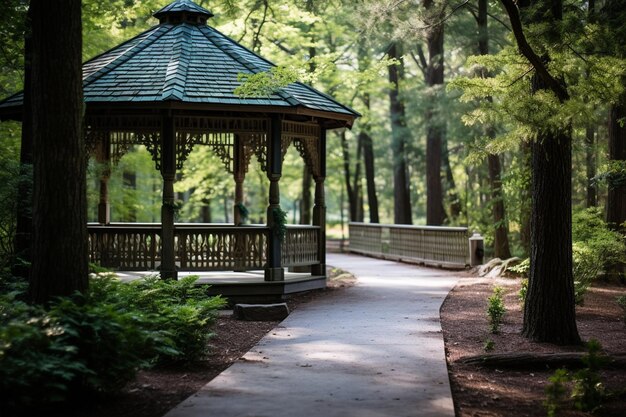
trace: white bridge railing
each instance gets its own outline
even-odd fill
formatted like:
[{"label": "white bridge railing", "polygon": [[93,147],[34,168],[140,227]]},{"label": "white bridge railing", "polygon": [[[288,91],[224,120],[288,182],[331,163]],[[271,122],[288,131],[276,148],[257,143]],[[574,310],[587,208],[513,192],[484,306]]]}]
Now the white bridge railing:
[{"label": "white bridge railing", "polygon": [[349,226],[349,251],[361,254],[388,259],[407,261],[452,268],[464,268],[470,264],[471,259],[468,229],[464,227],[421,226],[403,225],[375,224],[351,222]]}]

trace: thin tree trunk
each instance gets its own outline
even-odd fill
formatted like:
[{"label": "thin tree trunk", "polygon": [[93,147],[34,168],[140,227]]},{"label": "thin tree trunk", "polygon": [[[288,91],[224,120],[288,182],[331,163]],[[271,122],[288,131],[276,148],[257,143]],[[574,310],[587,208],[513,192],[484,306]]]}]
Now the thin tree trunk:
[{"label": "thin tree trunk", "polygon": [[530,142],[522,142],[520,146],[520,154],[523,184],[519,191],[520,211],[519,215],[520,223],[520,242],[525,255],[530,256],[531,229],[530,225],[531,211],[531,200],[532,196],[531,187],[532,180],[531,179],[532,175]]},{"label": "thin tree trunk", "polygon": [[[492,213],[494,225],[494,256],[503,259],[507,259],[511,257],[508,236],[508,225],[506,221],[506,216],[504,202],[504,195],[502,191],[501,170],[501,164],[499,156],[494,154],[488,154],[488,165],[491,194]],[[488,16],[488,0],[478,0],[478,14],[477,19],[479,35],[478,49],[480,55],[489,55],[489,37],[487,16]],[[492,139],[495,138],[495,130],[491,126],[486,129],[487,136]],[[484,69],[481,73],[482,78],[488,75]],[[491,96],[487,99],[491,102]]]},{"label": "thin tree trunk", "polygon": [[357,207],[357,197],[351,183],[350,160],[349,147],[346,136],[345,132],[341,132],[340,137],[343,157],[344,179],[346,189],[348,198],[349,210],[349,221],[356,221]]},{"label": "thin tree trunk", "polygon": [[[626,117],[626,94],[623,94],[619,102],[610,108],[609,117],[609,130],[608,134],[609,138],[609,160],[614,161],[626,161],[626,127],[621,124]],[[626,221],[626,185],[617,185],[609,184],[607,203],[607,222],[616,230],[621,230],[626,233],[626,228],[621,227]]]},{"label": "thin tree trunk", "polygon": [[[124,196],[124,207],[128,210],[127,215],[124,220],[130,222],[137,222],[136,197],[136,172],[132,171],[126,171],[126,169],[123,173],[123,184],[125,189]],[[176,197],[181,199],[180,194]]]},{"label": "thin tree trunk", "polygon": [[82,125],[82,75],[81,0],[64,0],[55,2],[41,1],[31,1],[32,33],[32,71],[31,106],[24,110],[32,115],[34,173],[32,271],[29,292],[31,299],[37,303],[45,303],[55,296],[67,296],[79,291],[84,292],[88,285],[86,189],[86,157]]},{"label": "thin tree trunk", "polygon": [[399,84],[403,77],[403,67],[402,54],[398,45],[395,41],[390,47],[388,53],[389,58],[398,60],[398,65],[392,65],[388,67],[389,80],[391,87],[389,91],[392,139],[393,174],[394,182],[394,224],[412,224],[410,193],[408,178],[408,171],[405,152],[405,146],[407,142],[408,131],[406,126],[404,102],[399,93]]},{"label": "thin tree trunk", "polygon": [[357,135],[357,150],[355,168],[353,179],[353,185],[352,189],[355,194],[355,204],[356,208],[354,221],[363,222],[364,218],[363,197],[362,189],[361,172],[362,148],[361,135]]},{"label": "thin tree trunk", "polygon": [[586,129],[585,144],[586,176],[587,181],[586,188],[586,208],[597,206],[597,191],[595,186],[593,183],[593,179],[596,175],[595,138],[595,127],[589,127]]},{"label": "thin tree trunk", "polygon": [[450,207],[450,215],[452,219],[459,219],[462,211],[462,208],[459,196],[456,189],[456,185],[450,163],[448,143],[444,134],[442,137],[443,141],[442,148],[443,148],[442,161],[445,172],[447,191]]},{"label": "thin tree trunk", "polygon": [[[426,221],[428,225],[441,225],[447,219],[443,204],[444,198],[441,174],[444,127],[441,117],[437,114],[433,104],[433,100],[428,100],[429,104],[425,114],[426,135],[427,139],[426,160],[426,176],[427,200]],[[442,87],[444,80],[444,29],[443,22],[435,23],[427,31],[428,63],[426,71],[426,84],[431,90]],[[433,11],[436,6],[433,0],[424,0],[424,8],[429,12]],[[439,16],[434,16],[434,19],[439,20]]]},{"label": "thin tree trunk", "polygon": [[[14,261],[12,265],[12,271],[13,275],[28,279],[30,271],[32,234],[33,180],[33,150],[32,113],[24,110],[22,118],[22,124],[20,158],[20,178],[18,186],[18,195],[16,219],[16,232],[14,240]],[[30,8],[27,15],[24,42],[24,88],[23,109],[31,109],[32,53],[31,12]]]}]

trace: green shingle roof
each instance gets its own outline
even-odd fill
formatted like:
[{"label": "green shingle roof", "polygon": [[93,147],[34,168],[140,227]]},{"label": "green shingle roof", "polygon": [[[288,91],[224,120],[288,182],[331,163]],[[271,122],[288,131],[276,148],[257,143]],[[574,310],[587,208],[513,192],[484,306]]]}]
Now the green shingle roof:
[{"label": "green shingle roof", "polygon": [[[294,83],[269,96],[257,97],[240,97],[234,94],[234,89],[241,84],[237,79],[239,73],[256,73],[270,70],[274,65],[213,28],[204,24],[192,23],[184,20],[179,23],[171,23],[166,18],[168,13],[182,13],[210,16],[210,12],[188,0],[178,0],[155,13],[164,22],[83,64],[84,101],[88,103],[117,102],[157,102],[172,101],[188,103],[201,103],[227,105],[256,105],[286,107],[302,107],[313,110],[336,113],[357,117],[358,113],[338,102],[329,96],[301,83]],[[0,102],[0,108],[22,106],[22,92]]]}]

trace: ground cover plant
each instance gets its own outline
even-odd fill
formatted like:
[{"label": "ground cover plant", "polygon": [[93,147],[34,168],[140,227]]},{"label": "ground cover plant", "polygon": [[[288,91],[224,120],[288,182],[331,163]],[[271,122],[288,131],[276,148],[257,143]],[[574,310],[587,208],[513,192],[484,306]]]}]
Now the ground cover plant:
[{"label": "ground cover plant", "polygon": [[2,278],[0,296],[0,401],[4,412],[54,406],[75,399],[115,392],[135,377],[137,371],[163,363],[195,361],[208,353],[208,340],[212,335],[210,328],[216,317],[217,310],[224,305],[224,300],[218,297],[207,297],[204,288],[196,286],[194,276],[180,281],[162,281],[155,277],[127,284],[121,282],[109,273],[91,276],[89,290],[86,294],[57,298],[45,307],[26,303],[23,299],[26,291],[26,282],[6,275]]}]

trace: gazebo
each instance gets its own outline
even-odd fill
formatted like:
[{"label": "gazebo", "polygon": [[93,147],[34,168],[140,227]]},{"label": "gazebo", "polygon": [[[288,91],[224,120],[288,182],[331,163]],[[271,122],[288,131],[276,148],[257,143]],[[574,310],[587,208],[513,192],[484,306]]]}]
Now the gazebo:
[{"label": "gazebo", "polygon": [[[89,224],[89,255],[92,262],[123,271],[159,270],[163,278],[176,278],[179,271],[235,271],[264,270],[264,283],[272,284],[283,293],[325,285],[325,199],[324,194],[326,135],[328,129],[350,127],[359,114],[309,86],[297,81],[265,97],[241,97],[234,94],[240,72],[250,74],[269,71],[274,65],[208,25],[212,13],[189,0],[177,0],[153,14],[161,23],[147,31],[86,62],[82,67],[85,106],[85,141],[90,155],[107,166],[118,161],[131,146],[139,144],[146,147],[163,179],[161,224],[110,223],[108,195],[109,169],[104,169],[100,179],[100,198],[98,208],[98,224]],[[235,185],[235,206],[243,202],[244,180],[252,155],[256,157],[270,184],[266,225],[241,225],[239,209],[234,210],[234,225],[174,224],[175,207],[174,180],[195,145],[209,145],[233,177]],[[279,186],[285,153],[292,144],[298,150],[316,182],[312,225],[281,227]],[[23,95],[18,93],[0,102],[0,119],[21,120]],[[285,279],[285,267],[306,267],[311,275],[294,281],[291,289]]]}]

